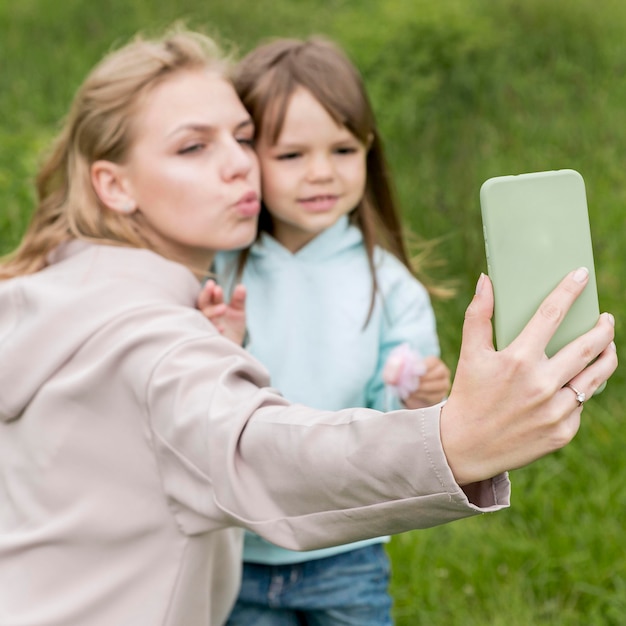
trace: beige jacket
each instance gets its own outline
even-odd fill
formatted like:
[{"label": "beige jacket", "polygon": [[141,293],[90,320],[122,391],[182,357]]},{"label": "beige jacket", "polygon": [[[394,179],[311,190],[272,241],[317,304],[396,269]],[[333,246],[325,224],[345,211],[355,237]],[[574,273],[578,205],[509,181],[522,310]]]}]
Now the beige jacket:
[{"label": "beige jacket", "polygon": [[383,414],[363,408],[327,413],[289,404],[269,386],[265,370],[244,351],[227,340],[193,307],[200,285],[188,270],[149,251],[74,242],[56,252],[48,268],[32,276],[0,282],[0,625],[11,626],[215,626],[223,623],[236,594],[241,554],[241,529],[247,528],[275,543],[293,549],[309,549],[438,524],[507,506],[510,486],[506,475],[484,483],[481,501],[472,505],[454,481],[441,448],[438,425],[439,408]]}]

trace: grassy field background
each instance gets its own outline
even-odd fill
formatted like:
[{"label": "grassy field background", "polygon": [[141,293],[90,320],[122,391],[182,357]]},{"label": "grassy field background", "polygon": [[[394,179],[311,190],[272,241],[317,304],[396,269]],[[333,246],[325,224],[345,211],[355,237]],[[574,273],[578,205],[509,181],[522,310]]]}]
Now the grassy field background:
[{"label": "grassy field background", "polygon": [[[362,70],[367,82],[386,144],[407,224],[422,238],[440,240],[436,255],[446,263],[431,269],[436,279],[457,281],[456,298],[436,304],[444,358],[455,368],[463,314],[480,271],[485,270],[478,199],[480,184],[490,176],[563,168],[576,168],[586,179],[601,307],[616,314],[618,350],[625,316],[624,298],[626,201],[626,5],[618,0],[342,0],[238,0],[158,2],[154,0],[64,0],[63,4],[40,0],[0,1],[0,253],[9,251],[19,240],[33,203],[32,181],[41,151],[53,136],[73,94],[86,72],[110,47],[127,40],[137,30],[154,32],[180,18],[236,44],[242,54],[266,37],[322,33],[339,40]],[[626,561],[623,548],[626,513],[625,382],[622,366],[602,395],[586,404],[580,433],[567,449],[513,474],[513,506],[507,512],[395,537],[390,545],[394,573],[392,582],[397,626],[442,626],[621,625],[626,623]]]}]

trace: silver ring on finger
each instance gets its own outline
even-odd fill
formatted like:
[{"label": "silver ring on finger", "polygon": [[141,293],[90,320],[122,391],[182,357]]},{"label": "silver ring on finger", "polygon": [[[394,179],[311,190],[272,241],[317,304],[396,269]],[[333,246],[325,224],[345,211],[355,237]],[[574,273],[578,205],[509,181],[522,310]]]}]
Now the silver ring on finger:
[{"label": "silver ring on finger", "polygon": [[586,393],[582,392],[575,388],[572,384],[566,382],[565,386],[572,390],[575,394],[577,402],[579,407],[583,406],[583,405],[586,400]]}]

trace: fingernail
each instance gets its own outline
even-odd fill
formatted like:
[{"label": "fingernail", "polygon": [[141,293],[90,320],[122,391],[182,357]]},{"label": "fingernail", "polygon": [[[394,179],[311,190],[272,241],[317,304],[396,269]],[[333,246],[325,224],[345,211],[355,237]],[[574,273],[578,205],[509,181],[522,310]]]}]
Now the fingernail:
[{"label": "fingernail", "polygon": [[615,352],[616,350],[616,346],[615,342],[612,341],[609,345]]},{"label": "fingernail", "polygon": [[475,293],[477,296],[481,293],[484,281],[485,276],[484,273],[481,273],[476,286]]},{"label": "fingernail", "polygon": [[574,272],[573,277],[576,282],[581,283],[585,282],[589,274],[589,270],[585,267],[581,267]]},{"label": "fingernail", "polygon": [[608,312],[606,312],[602,314],[608,321],[612,326],[615,326],[615,320],[614,316],[610,313]]}]

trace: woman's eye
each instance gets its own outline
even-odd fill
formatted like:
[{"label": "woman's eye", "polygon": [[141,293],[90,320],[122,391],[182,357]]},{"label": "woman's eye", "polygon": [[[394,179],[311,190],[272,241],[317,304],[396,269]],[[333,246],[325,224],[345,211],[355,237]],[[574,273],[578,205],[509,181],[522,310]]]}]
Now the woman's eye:
[{"label": "woman's eye", "polygon": [[238,138],[236,139],[239,144],[246,147],[254,148],[254,139],[249,137],[241,137],[243,138]]},{"label": "woman's eye", "polygon": [[201,151],[205,146],[205,144],[203,143],[195,143],[189,145],[182,148],[177,152],[180,154],[189,154]]}]

